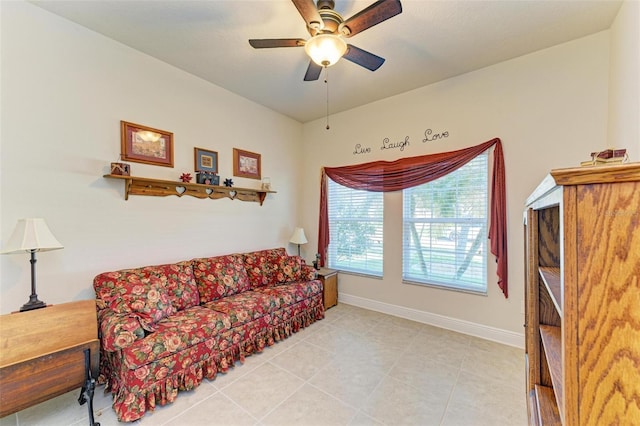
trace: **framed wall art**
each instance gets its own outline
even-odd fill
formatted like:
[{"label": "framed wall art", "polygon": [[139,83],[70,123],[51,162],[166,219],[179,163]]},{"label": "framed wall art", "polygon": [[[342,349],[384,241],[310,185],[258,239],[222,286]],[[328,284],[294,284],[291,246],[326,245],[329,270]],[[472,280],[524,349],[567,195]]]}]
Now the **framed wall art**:
[{"label": "framed wall art", "polygon": [[199,172],[218,173],[218,153],[215,151],[206,150],[201,148],[195,147],[194,150],[194,171]]},{"label": "framed wall art", "polygon": [[261,179],[261,155],[256,153],[233,148],[233,172],[234,176],[251,178],[256,179]]},{"label": "framed wall art", "polygon": [[122,159],[134,162],[149,164],[174,168],[173,145],[173,133],[136,124],[124,121],[121,121],[121,141]]}]

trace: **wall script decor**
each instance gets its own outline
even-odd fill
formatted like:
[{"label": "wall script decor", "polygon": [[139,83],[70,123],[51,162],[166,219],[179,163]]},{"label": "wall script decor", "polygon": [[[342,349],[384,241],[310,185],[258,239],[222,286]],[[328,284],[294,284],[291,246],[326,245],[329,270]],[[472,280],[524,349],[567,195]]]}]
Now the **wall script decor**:
[{"label": "wall script decor", "polygon": [[437,140],[439,139],[443,139],[449,137],[449,132],[445,131],[441,133],[433,133],[432,129],[426,129],[424,133],[425,137],[422,142],[424,143]]},{"label": "wall script decor", "polygon": [[387,138],[383,139],[382,144],[381,150],[390,149],[399,149],[400,151],[404,151],[404,148],[410,144],[409,140],[409,136],[406,136],[404,140],[397,142],[391,142],[389,138]]},{"label": "wall script decor", "polygon": [[173,151],[173,133],[144,126],[124,121],[121,121],[121,141],[122,159],[134,162],[149,164],[174,168]]},{"label": "wall script decor", "polygon": [[[403,152],[405,148],[410,145],[410,137],[406,136],[404,139],[393,143],[389,138],[383,138],[382,143],[381,150],[392,149],[398,149]],[[440,139],[448,138],[450,132],[446,131],[439,133],[434,133],[432,129],[425,129],[423,143],[434,141]],[[361,146],[363,145],[359,143],[354,146],[353,155],[357,155],[370,154],[372,151],[370,147]]]},{"label": "wall script decor", "polygon": [[360,144],[356,144],[354,150],[353,155],[367,154],[371,153],[371,148],[369,147],[362,147],[362,145]]},{"label": "wall script decor", "polygon": [[261,179],[261,155],[256,153],[233,148],[233,176],[252,178],[255,179]]}]

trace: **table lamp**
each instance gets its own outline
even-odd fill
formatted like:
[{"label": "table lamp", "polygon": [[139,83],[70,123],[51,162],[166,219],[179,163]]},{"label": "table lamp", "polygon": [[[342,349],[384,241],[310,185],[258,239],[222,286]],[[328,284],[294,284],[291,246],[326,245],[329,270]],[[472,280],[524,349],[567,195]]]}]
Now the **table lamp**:
[{"label": "table lamp", "polygon": [[294,230],[294,233],[290,239],[290,243],[297,244],[298,246],[298,256],[300,256],[300,246],[301,244],[305,244],[308,242],[304,232],[303,228],[299,227]]},{"label": "table lamp", "polygon": [[28,252],[31,256],[31,294],[27,303],[20,308],[20,311],[26,311],[45,307],[46,303],[39,300],[36,291],[35,268],[36,258],[35,253],[39,251],[50,251],[64,248],[59,241],[55,238],[42,218],[28,218],[19,220],[12,234],[4,248],[1,254],[11,254],[23,252]]}]

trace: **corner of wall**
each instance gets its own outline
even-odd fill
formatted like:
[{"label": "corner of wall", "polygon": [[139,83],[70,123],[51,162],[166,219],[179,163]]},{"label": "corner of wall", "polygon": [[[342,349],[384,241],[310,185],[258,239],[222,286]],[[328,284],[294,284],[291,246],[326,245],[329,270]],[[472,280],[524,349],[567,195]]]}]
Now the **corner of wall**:
[{"label": "corner of wall", "polygon": [[608,122],[607,147],[626,148],[629,155],[630,161],[640,161],[640,2],[632,0],[625,0],[622,5],[610,29],[610,57]]}]

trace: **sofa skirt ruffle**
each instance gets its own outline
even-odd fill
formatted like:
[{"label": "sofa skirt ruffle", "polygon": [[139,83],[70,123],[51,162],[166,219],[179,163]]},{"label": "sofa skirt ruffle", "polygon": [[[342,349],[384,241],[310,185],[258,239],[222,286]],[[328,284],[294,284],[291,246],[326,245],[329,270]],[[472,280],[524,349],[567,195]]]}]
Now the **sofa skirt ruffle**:
[{"label": "sofa skirt ruffle", "polygon": [[[209,351],[210,357],[191,363],[185,368],[184,364],[189,360],[188,355],[183,358],[180,370],[174,367],[179,364],[175,359],[179,354],[168,357],[150,367],[145,365],[144,378],[141,377],[143,368],[123,371],[124,367],[113,352],[103,352],[104,364],[101,359],[101,367],[99,382],[105,384],[105,391],[110,389],[114,397],[113,406],[119,421],[131,422],[140,418],[148,411],[153,411],[157,405],[162,406],[175,400],[179,391],[190,390],[200,385],[204,378],[211,380],[220,372],[227,372],[237,361],[244,362],[245,356],[260,352],[266,347],[271,346],[319,320],[325,317],[321,295],[307,301],[311,306],[285,308],[275,315],[275,323],[265,328],[248,329],[240,342],[225,349],[213,348]],[[113,370],[122,372],[126,377],[112,374]],[[161,377],[149,383],[149,377]],[[131,386],[132,381],[137,382],[134,386]],[[128,386],[120,386],[128,382]]]}]

